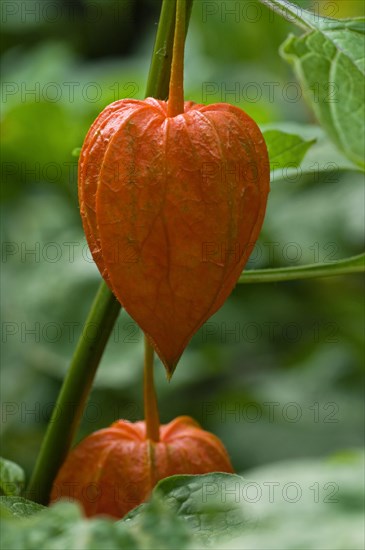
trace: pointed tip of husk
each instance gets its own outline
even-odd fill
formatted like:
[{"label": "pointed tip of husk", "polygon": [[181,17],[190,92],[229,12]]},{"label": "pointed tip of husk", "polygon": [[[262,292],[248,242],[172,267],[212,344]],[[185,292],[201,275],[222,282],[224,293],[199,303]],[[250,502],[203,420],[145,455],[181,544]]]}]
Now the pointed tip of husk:
[{"label": "pointed tip of husk", "polygon": [[167,357],[164,354],[153,338],[147,333],[145,333],[146,336],[154,349],[156,353],[166,370],[166,376],[169,383],[175,371],[177,365],[182,355],[183,351],[180,352],[176,357],[176,354],[173,358]]},{"label": "pointed tip of husk", "polygon": [[169,362],[165,360],[161,359],[164,365],[166,371],[166,375],[168,382],[170,382],[174,373],[180,357],[175,361],[173,362]]}]

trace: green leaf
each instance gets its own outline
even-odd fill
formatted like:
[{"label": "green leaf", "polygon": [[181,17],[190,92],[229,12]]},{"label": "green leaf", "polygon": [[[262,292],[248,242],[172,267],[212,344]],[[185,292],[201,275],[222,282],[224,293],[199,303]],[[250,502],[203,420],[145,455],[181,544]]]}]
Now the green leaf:
[{"label": "green leaf", "polygon": [[20,495],[24,487],[25,481],[25,477],[24,472],[20,466],[10,461],[0,457],[0,494],[7,496],[16,496]]},{"label": "green leaf", "polygon": [[348,274],[361,273],[365,271],[365,253],[347,259],[335,261],[329,263],[307,264],[309,265],[268,269],[250,270],[244,271],[237,282],[241,283],[255,283],[274,282],[294,280],[300,280],[314,278],[334,276],[344,275]]},{"label": "green leaf", "polygon": [[[291,35],[283,45],[281,51],[284,58],[294,65],[295,72],[302,85],[304,92],[318,119],[336,144],[344,151],[347,156],[364,169],[365,130],[364,123],[365,116],[363,92],[365,83],[364,75],[360,70],[355,58],[345,54],[346,44],[332,40],[320,31],[316,31],[299,38]],[[349,32],[348,42],[354,41],[354,52],[356,48],[355,37],[351,37],[351,27],[343,24],[342,33]]]},{"label": "green leaf", "polygon": [[5,516],[3,523],[2,536],[3,547],[9,550],[57,550],[67,548],[82,550],[95,550],[99,549],[118,550],[122,548],[126,550],[142,550],[178,548],[183,549],[188,547],[192,537],[189,529],[181,519],[177,517],[165,502],[157,499],[148,506],[143,509],[136,522],[128,518],[122,521],[116,522],[106,517],[100,517],[88,519],[84,518],[80,507],[77,503],[61,502],[44,509],[39,513],[30,518],[10,522]]},{"label": "green leaf", "polygon": [[[285,461],[257,468],[245,473],[252,481],[250,491],[242,494],[241,505],[244,506],[245,500],[249,500],[259,519],[255,529],[243,531],[240,536],[227,544],[222,548],[244,550],[291,550],[295,549],[318,550],[342,550],[346,549],[359,550],[364,549],[364,454],[355,448],[352,453],[348,451],[344,458],[316,459],[306,459],[291,461]],[[223,546],[213,546],[218,550]]]},{"label": "green leaf", "polygon": [[2,527],[2,545],[8,550],[54,550],[77,547],[78,550],[119,549],[141,550],[196,549],[208,546],[213,549],[276,550],[308,549],[341,550],[348,548],[359,550],[363,548],[363,453],[354,448],[328,459],[306,459],[288,461],[260,467],[245,473],[245,477],[220,473],[191,476],[174,476],[161,481],[154,490],[150,501],[140,506],[118,523],[104,517],[87,519],[83,517],[81,509],[76,503],[60,502],[42,510],[30,518],[4,519]]},{"label": "green leaf", "polygon": [[304,93],[316,116],[331,138],[346,155],[361,168],[365,168],[364,156],[365,144],[365,108],[364,97],[365,75],[365,18],[359,18],[338,20],[318,16],[284,0],[260,0],[279,14],[307,30],[300,38],[291,34],[281,47],[281,56],[294,66],[295,72],[302,86]]},{"label": "green leaf", "polygon": [[147,503],[139,506],[124,518],[119,524],[128,529],[128,533],[133,537],[137,548],[162,549],[178,548],[180,550],[187,548],[191,548],[191,543],[193,538],[191,530],[184,520],[176,514],[174,508],[170,506],[170,502],[161,495],[155,494],[153,498]]},{"label": "green leaf", "polygon": [[359,171],[359,167],[347,158],[329,138],[322,128],[317,125],[301,124],[293,122],[277,122],[274,124],[269,124],[261,125],[261,130],[266,137],[267,132],[273,130],[282,132],[288,134],[294,134],[298,136],[305,142],[315,142],[309,149],[299,166],[289,165],[283,168],[271,170],[271,183],[282,180],[290,183],[299,183],[301,176],[310,176],[314,182],[325,183],[334,183],[338,181],[341,172],[346,171]]},{"label": "green leaf", "polygon": [[3,521],[2,534],[2,540],[4,547],[8,550],[54,550],[64,548],[76,548],[82,550],[105,548],[112,550],[123,548],[137,549],[132,539],[125,530],[118,528],[116,524],[110,520],[102,518],[87,520],[83,517],[81,509],[76,503],[61,502],[44,510],[30,518],[16,521]]},{"label": "green leaf", "polygon": [[0,496],[0,504],[1,516],[6,517],[27,518],[44,509],[44,507],[34,502],[18,496]]},{"label": "green leaf", "polygon": [[310,147],[316,142],[316,139],[309,140],[304,140],[300,136],[283,132],[279,130],[268,130],[263,133],[268,150],[270,162],[270,167],[271,171],[291,167],[298,167],[301,163]]},{"label": "green leaf", "polygon": [[243,492],[247,481],[240,476],[223,473],[212,473],[203,475],[177,475],[160,481],[153,493],[152,501],[157,498],[165,500],[177,516],[184,519],[189,526],[197,539],[205,543],[235,536],[255,521],[249,507],[241,506],[239,495]]},{"label": "green leaf", "polygon": [[[345,548],[362,549],[364,544],[363,523],[364,501],[363,472],[364,454],[355,449],[329,459],[306,459],[280,462],[245,472],[245,477],[220,473],[191,476],[173,476],[161,481],[154,490],[150,502],[136,509],[125,521],[141,530],[144,515],[151,512],[151,506],[157,511],[163,500],[173,514],[171,520],[171,532],[177,519],[182,519],[189,528],[193,538],[190,548],[201,548],[205,546],[216,549],[273,550],[312,549],[341,550]],[[171,539],[171,547],[176,548],[176,540]],[[316,530],[310,527],[316,524]]]}]

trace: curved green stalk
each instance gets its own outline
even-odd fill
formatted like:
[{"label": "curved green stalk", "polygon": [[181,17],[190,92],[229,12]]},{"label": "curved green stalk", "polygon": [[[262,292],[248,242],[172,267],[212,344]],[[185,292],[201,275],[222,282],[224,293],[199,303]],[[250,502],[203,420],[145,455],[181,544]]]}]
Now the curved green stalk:
[{"label": "curved green stalk", "polygon": [[[120,305],[104,282],[99,288],[85,324],[68,371],[65,378],[43,441],[42,445],[27,491],[27,498],[43,504],[47,504],[54,478],[70,447],[80,421],[92,384],[100,360],[120,310]],[[89,326],[93,327],[93,337],[91,340],[88,331]]]},{"label": "curved green stalk", "polygon": [[[43,504],[47,504],[54,478],[71,446],[95,376],[96,371],[121,307],[103,280],[102,280],[89,314],[61,390],[45,435],[27,491],[27,497]],[[164,100],[168,95],[174,33],[176,0],[163,0],[161,13],[146,90],[146,96],[152,96]],[[87,329],[90,324],[98,329],[94,331],[93,338],[85,337]],[[193,0],[186,0],[187,6],[187,26]]]},{"label": "curved green stalk", "polygon": [[256,283],[281,282],[314,278],[336,276],[348,274],[361,273],[365,272],[365,254],[361,254],[353,257],[328,263],[322,263],[310,264],[302,266],[298,266],[268,269],[248,270],[243,272],[239,278],[238,283]]}]

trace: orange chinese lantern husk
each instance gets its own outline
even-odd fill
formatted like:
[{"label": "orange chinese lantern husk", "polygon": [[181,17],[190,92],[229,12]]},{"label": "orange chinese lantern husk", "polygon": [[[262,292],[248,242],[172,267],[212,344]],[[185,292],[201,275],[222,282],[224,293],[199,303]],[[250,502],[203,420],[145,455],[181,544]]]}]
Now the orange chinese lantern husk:
[{"label": "orange chinese lantern husk", "polygon": [[69,455],[60,470],[54,483],[51,496],[51,502],[63,498],[71,498],[81,503],[87,516],[106,514],[120,519],[133,508],[146,500],[156,483],[163,478],[177,474],[202,474],[217,471],[231,473],[233,470],[227,453],[219,439],[209,432],[202,430],[196,422],[188,417],[179,417],[168,424],[160,427],[160,441],[156,442],[147,439],[145,422],[129,423],[120,419],[108,428],[97,431],[84,439]]},{"label": "orange chinese lantern husk", "polygon": [[120,100],[106,107],[91,127],[82,148],[79,167],[79,201],[84,228],[90,248],[98,268],[116,297],[149,338],[171,375],[182,353],[192,336],[212,314],[220,308],[234,287],[258,237],[263,222],[269,190],[269,161],[264,139],[256,123],[239,108],[223,103],[205,106],[186,101],[184,113],[168,116],[168,103],[151,98],[145,100]]},{"label": "orange chinese lantern husk", "polygon": [[[126,310],[139,325],[160,356],[170,377],[191,337],[224,302],[232,290],[258,237],[263,222],[269,188],[269,161],[264,139],[256,123],[243,111],[228,104],[220,103],[207,106],[183,101],[183,59],[186,5],[184,0],[177,0],[173,58],[168,102],[148,98],[143,101],[128,99],[117,101],[106,107],[92,125],[84,141],[79,162],[79,200],[84,230],[96,264],[109,287]],[[180,417],[160,428],[153,382],[153,353],[147,342],[145,349],[145,422],[130,423],[121,420],[89,436],[70,453],[58,474],[52,490],[52,501],[67,495],[81,501],[88,516],[103,513],[119,518],[145,500],[158,480],[176,474],[202,474],[216,471],[233,472],[229,458],[221,442],[213,435],[203,430],[190,417]]]}]

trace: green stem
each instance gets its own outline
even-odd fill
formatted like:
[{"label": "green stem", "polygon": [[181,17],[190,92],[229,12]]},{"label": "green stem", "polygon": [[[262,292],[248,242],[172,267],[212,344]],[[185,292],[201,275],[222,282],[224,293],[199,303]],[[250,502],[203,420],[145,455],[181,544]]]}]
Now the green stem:
[{"label": "green stem", "polygon": [[365,272],[365,253],[349,258],[328,263],[310,264],[302,266],[298,266],[278,268],[269,269],[251,270],[244,271],[240,277],[237,283],[258,283],[281,282],[314,278],[336,276],[348,274],[361,273]]},{"label": "green stem", "polygon": [[[64,380],[53,414],[48,426],[27,491],[27,497],[43,504],[47,504],[53,481],[70,448],[89,394],[97,368],[120,310],[120,305],[103,280],[102,281],[92,306],[69,369]],[[146,96],[151,96],[164,100],[168,95],[174,31],[176,2],[172,0],[163,0],[161,13],[146,90]],[[91,337],[87,333],[87,328],[91,325],[98,328]],[[187,0],[187,18],[190,13],[193,0]]]},{"label": "green stem", "polygon": [[[154,51],[151,62],[147,88],[146,92],[146,96],[155,97],[161,99],[167,99],[169,94],[169,87],[171,72],[176,12],[176,0],[164,0],[162,6],[155,44]],[[193,0],[185,0],[186,7],[185,20],[185,34],[187,31],[190,17],[193,4]],[[163,89],[164,93],[160,93]]]},{"label": "green stem", "polygon": [[[70,447],[84,409],[95,375],[100,360],[112,329],[120,311],[120,306],[105,284],[101,284],[98,291],[85,324],[70,366],[66,376],[44,438],[37,462],[27,490],[27,497],[45,505],[48,501],[49,494],[54,478],[67,452]],[[94,329],[92,337],[87,333],[90,326]]]},{"label": "green stem", "polygon": [[159,442],[160,423],[157,402],[157,398],[155,390],[153,370],[154,350],[146,336],[144,340],[145,350],[144,375],[144,405],[145,411],[146,433],[146,438],[156,442]]}]

